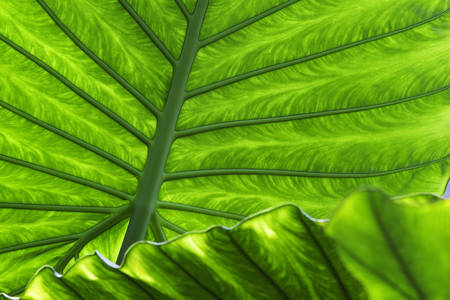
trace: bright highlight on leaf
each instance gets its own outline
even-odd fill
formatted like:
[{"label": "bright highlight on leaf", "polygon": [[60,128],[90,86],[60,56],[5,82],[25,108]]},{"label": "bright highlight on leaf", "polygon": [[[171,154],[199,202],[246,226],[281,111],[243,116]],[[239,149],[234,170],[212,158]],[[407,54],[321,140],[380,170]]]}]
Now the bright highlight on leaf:
[{"label": "bright highlight on leaf", "polygon": [[[122,266],[115,265],[99,254],[87,256],[79,260],[62,276],[49,267],[42,268],[30,281],[21,299],[90,299],[91,295],[100,295],[99,299],[367,299],[366,293],[347,271],[346,266],[360,280],[371,299],[448,299],[450,292],[447,281],[450,270],[450,256],[447,250],[450,239],[450,203],[430,194],[417,195],[395,200],[376,189],[364,189],[354,193],[346,199],[329,224],[317,220],[313,220],[295,206],[286,205],[260,213],[245,220],[233,228],[215,227],[203,232],[188,233],[172,241],[163,243],[139,242],[129,250]],[[337,245],[338,254],[342,255],[344,266],[337,257],[333,242],[324,233],[329,234]]]},{"label": "bright highlight on leaf", "polygon": [[87,256],[76,262],[62,277],[49,267],[44,267],[32,278],[21,299],[92,299],[92,295],[98,295],[97,299],[271,299],[357,299],[361,291],[359,286],[343,268],[322,229],[322,223],[317,223],[311,220],[295,206],[288,205],[259,214],[244,221],[232,229],[221,227],[214,227],[204,232],[189,233],[169,242],[158,244],[147,242],[139,242],[130,249],[121,267],[115,266],[99,254]]},{"label": "bright highlight on leaf", "polygon": [[0,289],[13,294],[19,293],[35,270],[46,263],[62,272],[76,259],[97,250],[112,261],[120,261],[129,246],[139,240],[165,241],[189,231],[204,229],[216,224],[231,226],[246,216],[283,203],[292,202],[317,219],[328,217],[341,198],[360,185],[382,186],[390,195],[419,192],[442,193],[449,177],[450,124],[449,111],[449,17],[447,0],[298,0],[197,0],[22,0],[1,0],[0,12]]}]

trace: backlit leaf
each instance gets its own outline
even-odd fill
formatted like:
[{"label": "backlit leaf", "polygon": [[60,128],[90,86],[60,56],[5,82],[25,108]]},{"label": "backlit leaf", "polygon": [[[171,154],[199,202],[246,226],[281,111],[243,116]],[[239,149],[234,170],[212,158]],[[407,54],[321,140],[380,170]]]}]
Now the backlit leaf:
[{"label": "backlit leaf", "polygon": [[386,195],[378,191],[370,191],[362,193],[355,193],[347,199],[327,227],[327,233],[336,240],[338,251],[349,270],[359,279],[366,289],[371,299],[450,299],[449,277],[450,271],[450,253],[448,247],[450,243],[450,202],[431,195],[419,195],[393,201]]},{"label": "backlit leaf", "polygon": [[393,195],[420,191],[442,193],[449,177],[450,121],[449,80],[450,46],[448,0],[311,0],[293,1],[271,0],[188,0],[118,0],[0,0],[0,289],[9,292],[19,291],[36,269],[44,264],[51,264],[60,272],[76,258],[98,250],[111,260],[120,259],[131,244],[144,239],[163,241],[186,231],[203,229],[215,224],[232,225],[246,216],[282,203],[294,202],[315,218],[327,217],[342,197],[359,185],[366,184],[380,186]]}]

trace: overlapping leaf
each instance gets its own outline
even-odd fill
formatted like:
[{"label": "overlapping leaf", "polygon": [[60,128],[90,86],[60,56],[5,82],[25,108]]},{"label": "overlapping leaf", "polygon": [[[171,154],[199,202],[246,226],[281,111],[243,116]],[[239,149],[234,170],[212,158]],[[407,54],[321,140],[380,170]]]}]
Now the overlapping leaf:
[{"label": "overlapping leaf", "polygon": [[343,205],[332,219],[326,232],[336,240],[338,247],[338,251],[349,270],[363,283],[371,299],[450,299],[449,277],[450,273],[450,253],[448,247],[450,243],[450,200],[439,201],[439,198],[431,195],[424,195],[400,199],[393,202],[388,200],[387,196],[379,192],[353,194]]},{"label": "overlapping leaf", "polygon": [[312,220],[306,216],[296,206],[288,205],[259,214],[244,221],[234,228],[214,227],[204,232],[189,233],[169,242],[158,244],[147,242],[136,243],[129,251],[121,268],[104,259],[100,254],[87,256],[76,262],[62,277],[49,267],[44,267],[33,277],[21,299],[93,299],[93,295],[98,299],[281,299],[359,299],[362,292],[359,285],[341,265],[329,241],[323,233],[322,223]]},{"label": "overlapping leaf", "polygon": [[231,225],[245,216],[278,204],[293,201],[314,217],[327,217],[340,198],[355,187],[365,183],[382,186],[391,194],[425,191],[441,193],[449,176],[449,51],[448,0],[342,1],[219,0],[179,1],[166,0],[140,1],[49,0],[25,1],[1,0],[0,12],[0,289],[10,292],[21,288],[36,268],[48,262],[60,271],[74,258],[97,250],[113,260],[133,242],[143,238],[161,241],[187,231],[205,228],[214,224]]},{"label": "overlapping leaf", "polygon": [[[21,299],[90,299],[94,294],[100,299],[366,299],[366,293],[348,272],[347,267],[362,282],[371,299],[449,299],[450,289],[447,284],[450,270],[450,255],[447,250],[450,240],[450,203],[428,193],[394,200],[378,190],[364,189],[349,196],[328,224],[308,217],[294,205],[287,205],[258,214],[245,220],[233,228],[214,227],[204,232],[188,233],[172,241],[159,244],[148,242],[139,242],[130,249],[122,266],[116,266],[98,254],[84,257],[62,276],[49,267],[44,267],[33,277]],[[335,245],[324,235],[323,226],[338,246],[338,254],[342,255],[344,266],[335,254]]]}]

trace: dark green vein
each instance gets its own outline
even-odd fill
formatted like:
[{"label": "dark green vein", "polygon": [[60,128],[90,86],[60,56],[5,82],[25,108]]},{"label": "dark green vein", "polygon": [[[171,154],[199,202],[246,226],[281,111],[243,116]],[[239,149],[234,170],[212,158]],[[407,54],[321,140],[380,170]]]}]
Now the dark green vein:
[{"label": "dark green vein", "polygon": [[30,169],[44,173],[69,181],[92,188],[112,195],[122,199],[130,200],[134,197],[126,192],[120,191],[108,186],[105,186],[96,182],[86,179],[69,174],[43,166],[32,163],[19,159],[0,154],[0,160],[2,160],[14,164],[29,168]]},{"label": "dark green vein", "polygon": [[1,40],[14,49],[36,64],[57,79],[66,86],[87,102],[93,106],[120,125],[147,145],[149,138],[130,124],[125,120],[98,101],[93,98],[62,75],[54,69],[35,56],[30,53],[26,50],[0,34],[0,40]]},{"label": "dark green vein", "polygon": [[[416,281],[414,277],[411,273],[402,257],[398,251],[397,247],[394,242],[391,238],[389,232],[382,221],[379,214],[376,212],[376,208],[374,205],[374,201],[369,201],[375,222],[378,226],[386,242],[386,245],[397,261],[400,269],[411,286],[416,292],[419,299],[428,299],[424,292]],[[401,246],[401,244],[397,246]]]},{"label": "dark green vein", "polygon": [[175,138],[176,125],[181,108],[186,98],[185,89],[193,62],[198,50],[198,39],[206,10],[208,5],[208,0],[198,0],[191,20],[188,24],[182,50],[179,59],[175,64],[165,107],[161,116],[158,121],[154,137],[154,145],[148,155],[147,159],[137,190],[136,196],[133,203],[133,212],[119,254],[118,261],[119,265],[128,248],[134,243],[145,238],[148,229],[148,225],[151,221],[158,199],[158,195],[163,182],[166,164],[172,144]]},{"label": "dark green vein", "polygon": [[187,231],[173,223],[164,218],[160,215],[158,213],[158,217],[160,220],[160,222],[162,226],[179,234],[183,234],[187,232]]},{"label": "dark green vein", "polygon": [[157,207],[163,209],[167,209],[183,211],[189,212],[198,213],[209,215],[217,217],[221,217],[231,219],[237,220],[241,220],[245,218],[245,216],[237,214],[226,212],[215,210],[199,207],[184,204],[162,201],[157,202]]},{"label": "dark green vein", "polygon": [[127,0],[118,0],[123,7],[135,21],[150,39],[153,43],[160,51],[173,66],[177,60],[175,58],[169,50],[143,19],[139,15],[134,9],[128,2]]},{"label": "dark green vein", "polygon": [[231,34],[240,30],[245,27],[254,23],[283,9],[299,1],[300,0],[290,0],[288,1],[273,7],[246,20],[230,27],[221,32],[218,33],[205,39],[200,41],[200,47],[204,47]]},{"label": "dark green vein", "polygon": [[182,0],[175,0],[175,1],[179,8],[182,12],[187,21],[189,22],[192,16],[189,12],[187,8]]},{"label": "dark green vein", "polygon": [[125,206],[119,210],[113,215],[98,223],[94,226],[88,230],[78,235],[77,241],[63,257],[59,260],[55,266],[55,270],[61,273],[72,258],[79,253],[86,244],[101,234],[105,232],[110,229],[129,216],[131,210],[131,206]]},{"label": "dark green vein", "polygon": [[[25,291],[25,287],[22,287],[22,288],[15,290],[7,294],[10,296],[15,296],[21,294]],[[1,293],[0,293],[1,296],[3,294]]]},{"label": "dark green vein", "polygon": [[[99,257],[101,261],[106,264],[107,268],[119,276],[121,282],[128,282],[131,286],[129,286],[135,290],[140,290],[145,294],[151,299],[156,299],[147,289],[139,283],[139,281],[130,276],[119,269],[115,267],[112,267],[105,263],[105,259],[103,256],[99,255],[96,253],[98,259]],[[121,297],[117,293],[115,299],[120,299]],[[153,290],[153,292],[156,292],[154,288],[150,286],[149,288]]]},{"label": "dark green vein", "polygon": [[72,235],[68,235],[51,238],[46,239],[42,240],[25,243],[20,244],[3,248],[0,249],[0,254],[26,249],[28,248],[44,246],[54,244],[74,241],[79,238],[79,234],[70,234]]},{"label": "dark green vein", "polygon": [[343,283],[334,265],[328,256],[325,249],[316,237],[313,232],[311,228],[309,227],[308,222],[315,222],[313,221],[303,219],[306,217],[302,211],[299,219],[308,233],[319,252],[329,269],[336,281],[346,299],[352,299],[349,292],[348,293],[347,289]]},{"label": "dark green vein", "polygon": [[378,40],[397,34],[407,31],[437,19],[449,11],[449,8],[443,12],[417,23],[410,25],[409,26],[371,37],[357,41],[344,45],[330,49],[321,52],[285,62],[272,65],[237,75],[232,77],[208,84],[202,87],[197,88],[187,92],[187,97],[189,98],[232,84],[242,80],[248,79],[252,77],[284,68],[308,61],[309,61],[335,53],[341,51],[354,47]]},{"label": "dark green vein", "polygon": [[74,35],[71,31],[57,16],[43,0],[36,0],[55,23],[73,42],[77,46],[89,57],[107,73],[113,78],[132,95],[153,114],[158,117],[160,113],[159,109],[148,99],[139,91],[133,86],[124,78],[101,59],[91,50]]},{"label": "dark green vein", "polygon": [[290,121],[304,119],[335,115],[363,111],[385,107],[394,105],[418,99],[442,92],[450,87],[450,85],[445,86],[445,87],[433,90],[425,93],[404,98],[382,103],[364,106],[345,108],[334,110],[306,113],[284,116],[262,118],[230,121],[211,124],[191,128],[177,131],[176,136],[179,137],[183,137],[197,134],[220,129],[236,127],[270,123]]},{"label": "dark green vein", "polygon": [[79,138],[51,125],[30,115],[21,110],[18,109],[1,100],[0,101],[0,105],[6,109],[46,129],[51,132],[56,134],[102,157],[110,161],[120,167],[126,170],[135,176],[139,176],[141,172],[134,167],[128,163],[105,151],[91,144],[84,141]]},{"label": "dark green vein", "polygon": [[423,167],[446,160],[450,155],[446,155],[445,157],[435,160],[427,162],[391,170],[362,173],[333,173],[321,172],[299,171],[289,170],[267,169],[234,168],[226,169],[213,169],[195,170],[175,172],[166,174],[165,180],[175,180],[199,177],[231,175],[261,175],[282,176],[305,177],[334,178],[364,178],[382,176],[402,172]]},{"label": "dark green vein", "polygon": [[200,281],[195,276],[188,272],[185,268],[171,257],[164,251],[162,250],[161,246],[157,245],[156,247],[160,252],[163,255],[171,262],[180,270],[184,273],[195,282],[198,286],[216,299],[217,299],[221,300],[222,298],[217,295],[210,289]]},{"label": "dark green vein", "polygon": [[[225,229],[223,231],[229,238],[234,247],[238,250],[238,252],[242,254],[247,260],[250,264],[254,266],[255,269],[259,271],[259,272],[274,288],[283,299],[291,299],[276,282],[267,274],[265,270],[263,270],[261,266],[257,264],[255,260],[252,259],[236,240],[235,240],[230,231]],[[265,289],[268,286],[264,284],[263,285]],[[280,298],[275,298],[278,299]]]},{"label": "dark green vein", "polygon": [[10,203],[0,202],[0,209],[13,209],[34,210],[49,211],[66,212],[101,213],[109,214],[117,211],[121,209],[121,207],[97,207],[81,206],[59,205],[34,204],[22,203]]},{"label": "dark green vein", "polygon": [[78,297],[83,300],[84,299],[79,293],[76,288],[70,286],[70,284],[64,280],[60,280],[60,281],[62,284],[64,286],[71,292]]},{"label": "dark green vein", "polygon": [[167,241],[167,239],[163,230],[161,226],[160,219],[157,213],[154,213],[150,221],[150,224],[149,224],[156,241],[158,242],[162,242]]},{"label": "dark green vein", "polygon": [[375,269],[364,261],[362,260],[358,257],[351,251],[346,248],[340,244],[339,244],[338,248],[347,256],[354,261],[360,265],[370,273],[374,275],[383,281],[388,285],[390,286],[400,294],[405,298],[403,299],[409,299],[413,300],[416,299],[401,289],[400,290],[399,284],[398,286],[396,282],[390,280],[386,275],[386,274]]},{"label": "dark green vein", "polygon": [[[136,280],[132,277],[122,272],[118,269],[114,268],[109,268],[111,269],[116,273],[121,275],[126,279],[122,281],[127,281],[131,284],[138,288],[138,289],[142,291],[151,299],[156,299],[145,287],[140,284],[138,280]],[[120,298],[120,294],[116,294],[118,298]],[[151,286],[150,286],[154,291],[152,292],[155,292],[154,288]],[[148,285],[145,286],[149,287]]]}]

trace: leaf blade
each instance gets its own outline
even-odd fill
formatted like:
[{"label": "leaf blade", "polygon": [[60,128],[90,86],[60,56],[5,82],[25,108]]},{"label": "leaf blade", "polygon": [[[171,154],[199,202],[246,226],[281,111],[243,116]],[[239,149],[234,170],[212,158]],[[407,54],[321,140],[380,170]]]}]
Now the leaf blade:
[{"label": "leaf blade", "polygon": [[[331,248],[317,254],[313,244],[311,249],[303,253],[303,248],[315,243],[311,238],[320,240],[321,244],[328,248],[328,242],[319,225],[309,219],[296,207],[287,205],[248,218],[234,228],[215,227],[203,232],[186,234],[170,242],[160,244],[140,242],[131,248],[120,268],[105,259],[100,254],[87,256],[79,261],[62,276],[51,276],[48,268],[41,269],[34,277],[25,291],[23,299],[33,299],[33,290],[46,291],[39,296],[53,299],[51,290],[45,288],[47,279],[50,287],[62,282],[85,297],[101,291],[103,295],[108,295],[109,299],[133,299],[144,289],[148,295],[139,294],[142,299],[153,297],[161,299],[227,299],[236,295],[266,299],[280,298],[293,299],[300,297],[319,297],[323,299],[359,299],[359,289],[337,260],[337,257]],[[344,286],[340,286],[332,272],[344,280]],[[313,265],[322,271],[318,272],[307,269]],[[126,276],[133,279],[123,281],[119,276]],[[289,253],[294,255],[279,255],[279,249],[285,254]],[[162,262],[157,264],[151,264],[155,261]],[[273,287],[267,286],[271,281]]]},{"label": "leaf blade", "polygon": [[[448,227],[449,203],[434,196],[428,196],[433,200],[421,203],[420,196],[403,198],[397,203],[379,191],[370,190],[354,194],[347,199],[335,215],[327,228],[327,232],[336,242],[338,251],[345,264],[361,282],[373,299],[390,299],[394,297],[400,297],[408,299],[445,299],[450,292],[444,283],[450,267],[448,254],[445,247],[450,238]],[[348,226],[348,217],[351,213],[353,222],[359,223],[357,227]],[[357,209],[358,215],[352,214]],[[359,243],[354,243],[357,238]],[[347,227],[344,232],[343,226]]]}]

